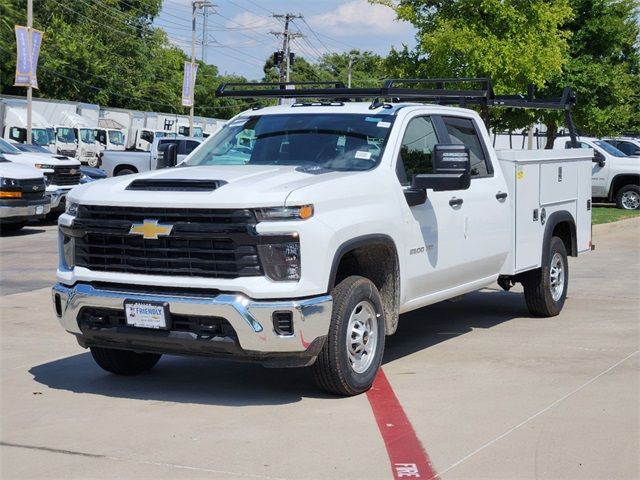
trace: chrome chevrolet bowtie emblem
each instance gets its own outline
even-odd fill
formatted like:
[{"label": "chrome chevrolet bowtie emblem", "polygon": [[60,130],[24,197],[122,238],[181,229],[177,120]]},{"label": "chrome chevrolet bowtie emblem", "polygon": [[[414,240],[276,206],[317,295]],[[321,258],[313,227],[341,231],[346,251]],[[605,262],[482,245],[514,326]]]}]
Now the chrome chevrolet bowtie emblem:
[{"label": "chrome chevrolet bowtie emblem", "polygon": [[74,175],[79,172],[75,169],[71,169],[69,172],[71,175]]},{"label": "chrome chevrolet bowtie emblem", "polygon": [[40,187],[38,185],[34,185],[33,187],[32,185],[32,190],[34,191],[38,191]]},{"label": "chrome chevrolet bowtie emblem", "polygon": [[161,236],[169,236],[173,228],[173,225],[162,225],[158,224],[158,220],[149,220],[145,219],[142,223],[133,223],[129,232],[131,234],[142,235],[144,239],[157,239]]}]

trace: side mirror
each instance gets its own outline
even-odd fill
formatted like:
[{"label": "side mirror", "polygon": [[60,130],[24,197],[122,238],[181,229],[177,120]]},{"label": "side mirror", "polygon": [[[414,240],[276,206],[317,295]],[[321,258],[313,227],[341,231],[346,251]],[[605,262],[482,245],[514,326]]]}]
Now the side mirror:
[{"label": "side mirror", "polygon": [[433,174],[422,174],[414,175],[412,184],[413,188],[424,189],[430,188],[436,191],[465,190],[470,187],[470,156],[469,149],[466,145],[452,144],[438,144],[434,146],[433,155]]},{"label": "side mirror", "polygon": [[174,167],[177,163],[177,144],[166,143],[162,144],[158,147],[157,168],[159,169],[164,168]]},{"label": "side mirror", "polygon": [[604,167],[606,163],[606,160],[603,154],[598,151],[594,151],[594,156],[592,160],[592,162],[597,163],[599,167]]}]

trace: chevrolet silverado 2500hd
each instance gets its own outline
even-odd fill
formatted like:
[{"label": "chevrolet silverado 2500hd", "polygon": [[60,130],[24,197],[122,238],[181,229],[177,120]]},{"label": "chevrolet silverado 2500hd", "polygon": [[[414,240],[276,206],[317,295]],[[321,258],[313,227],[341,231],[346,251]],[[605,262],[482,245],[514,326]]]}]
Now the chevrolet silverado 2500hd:
[{"label": "chevrolet silverado 2500hd", "polygon": [[18,231],[30,220],[43,218],[50,211],[50,201],[44,196],[45,188],[45,181],[42,172],[34,168],[10,162],[0,153],[0,229],[1,233]]},{"label": "chevrolet silverado 2500hd", "polygon": [[[387,87],[379,92],[345,88],[294,91],[296,96],[313,95],[322,101],[253,109],[238,115],[175,168],[110,179],[73,189],[59,224],[60,261],[52,294],[57,319],[107,372],[132,375],[152,368],[163,354],[182,354],[257,361],[269,366],[310,366],[321,389],[352,396],[369,389],[380,365],[386,336],[395,333],[400,314],[500,282],[503,289],[522,282],[527,306],[534,316],[553,316],[562,310],[569,283],[568,256],[577,256],[591,248],[591,150],[537,151],[493,151],[484,123],[474,110],[418,103],[346,102],[344,97],[404,97]],[[280,97],[283,89],[226,94]],[[433,90],[411,93],[432,101]],[[502,99],[482,95],[478,101],[497,103]],[[435,92],[440,103],[447,93]]]}]

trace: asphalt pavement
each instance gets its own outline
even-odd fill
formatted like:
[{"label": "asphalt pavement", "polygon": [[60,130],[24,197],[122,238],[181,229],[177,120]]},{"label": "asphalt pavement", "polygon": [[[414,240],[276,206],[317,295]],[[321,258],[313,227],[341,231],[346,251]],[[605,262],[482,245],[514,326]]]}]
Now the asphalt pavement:
[{"label": "asphalt pavement", "polygon": [[[29,225],[18,235],[0,238],[0,477],[4,479],[58,478],[359,479],[392,479],[393,469],[367,395],[342,399],[318,392],[307,369],[265,369],[260,366],[194,358],[164,357],[153,371],[134,377],[116,377],[101,370],[55,319],[50,298],[50,285],[54,282],[57,246],[55,225]],[[383,371],[439,479],[639,479],[640,385],[639,365],[640,218],[593,227],[596,250],[571,262],[569,295],[562,314],[550,319],[529,318],[519,287],[507,293],[496,286],[467,296],[456,302],[445,302],[402,316],[397,335],[388,338]]]}]

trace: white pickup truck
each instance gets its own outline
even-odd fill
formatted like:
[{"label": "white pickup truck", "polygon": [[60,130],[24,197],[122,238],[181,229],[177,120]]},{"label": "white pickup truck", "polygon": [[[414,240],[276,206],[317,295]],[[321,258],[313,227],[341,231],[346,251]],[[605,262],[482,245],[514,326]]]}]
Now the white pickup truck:
[{"label": "white pickup truck", "polygon": [[[342,101],[347,97],[397,97],[389,88],[377,93],[340,88],[333,92],[321,88],[315,96],[329,100],[255,109],[238,115],[177,167],[107,180],[74,189],[59,223],[60,259],[52,294],[56,317],[105,371],[132,375],[152,368],[163,354],[199,355],[260,362],[267,366],[311,366],[319,387],[344,396],[365,392],[371,385],[382,360],[386,336],[396,332],[400,314],[486,287],[497,281],[505,289],[522,282],[526,303],[533,316],[553,316],[562,310],[569,284],[568,256],[576,256],[591,249],[591,150],[494,152],[482,119],[473,110],[427,104]],[[282,95],[281,89],[239,92],[234,95]],[[295,91],[296,96],[312,96],[316,90]],[[435,97],[430,90],[422,93],[425,101]]]},{"label": "white pickup truck", "polygon": [[40,170],[30,167],[11,162],[0,153],[0,233],[14,232],[20,230],[29,220],[42,219],[50,210],[50,200],[44,196],[45,190],[45,183],[44,176]]},{"label": "white pickup truck", "polygon": [[23,152],[2,139],[0,139],[0,153],[9,161],[40,169],[44,175],[46,184],[45,196],[49,199],[50,205],[50,209],[52,213],[59,213],[64,210],[65,198],[68,192],[80,183],[81,176],[80,161],[61,155],[46,153],[41,153]]},{"label": "white pickup truck", "polygon": [[[594,153],[592,172],[592,195],[593,199],[615,202],[618,208],[629,210],[640,210],[640,157],[628,155],[606,141],[597,138],[580,136],[578,143],[578,148],[592,149]],[[554,148],[572,148],[570,139],[561,137],[556,140]]]}]

